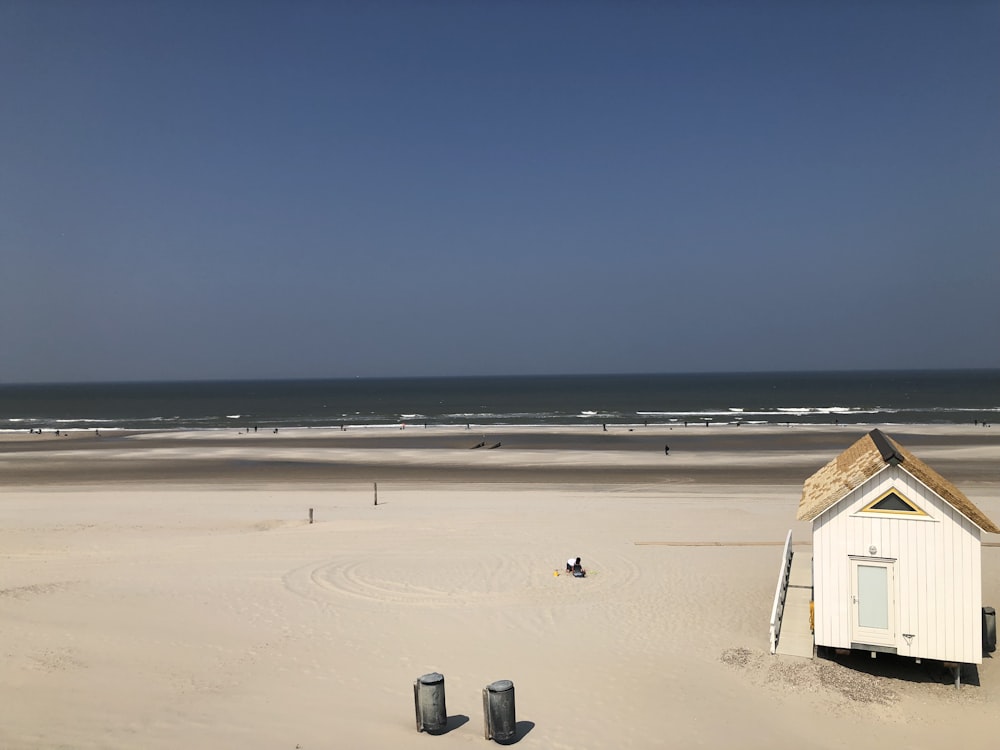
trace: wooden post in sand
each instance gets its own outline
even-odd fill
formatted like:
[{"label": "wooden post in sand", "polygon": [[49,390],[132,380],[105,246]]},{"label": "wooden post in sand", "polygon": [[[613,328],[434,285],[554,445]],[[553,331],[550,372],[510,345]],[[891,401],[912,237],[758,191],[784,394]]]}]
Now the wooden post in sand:
[{"label": "wooden post in sand", "polygon": [[374,505],[377,507],[378,503],[377,482],[375,482],[374,485]]},{"label": "wooden post in sand", "polygon": [[313,524],[314,509],[313,508],[309,508],[309,524]]}]

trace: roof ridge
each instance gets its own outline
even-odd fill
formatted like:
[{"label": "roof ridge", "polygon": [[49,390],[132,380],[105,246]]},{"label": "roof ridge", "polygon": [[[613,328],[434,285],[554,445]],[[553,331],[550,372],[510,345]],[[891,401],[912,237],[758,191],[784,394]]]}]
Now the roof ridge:
[{"label": "roof ridge", "polygon": [[875,428],[869,432],[869,436],[876,447],[879,451],[884,461],[889,464],[895,465],[904,462],[905,458],[890,441],[879,429]]}]

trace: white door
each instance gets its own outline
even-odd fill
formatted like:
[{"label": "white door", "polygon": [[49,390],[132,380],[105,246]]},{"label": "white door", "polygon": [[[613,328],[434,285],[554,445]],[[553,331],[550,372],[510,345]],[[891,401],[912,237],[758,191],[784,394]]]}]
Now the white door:
[{"label": "white door", "polygon": [[895,646],[896,642],[896,605],[894,593],[894,561],[861,559],[851,558],[852,601],[852,642],[865,644]]}]

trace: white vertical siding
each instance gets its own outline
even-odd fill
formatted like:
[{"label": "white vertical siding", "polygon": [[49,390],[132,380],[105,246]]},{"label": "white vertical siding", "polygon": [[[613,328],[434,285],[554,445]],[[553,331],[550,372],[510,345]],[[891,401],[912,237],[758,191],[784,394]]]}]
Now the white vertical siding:
[{"label": "white vertical siding", "polygon": [[938,596],[939,565],[940,559],[936,535],[924,535],[923,560],[923,572],[926,577],[921,588],[922,592],[919,621],[921,629],[918,633],[924,634],[924,646],[935,653],[942,649],[942,645],[938,640],[937,635],[940,631],[936,616],[937,609],[930,606],[930,602],[936,601]]},{"label": "white vertical siding", "polygon": [[[889,467],[854,490],[839,503],[813,520],[816,645],[850,648],[852,610],[850,572],[850,556],[871,556],[870,547],[877,548],[876,557],[895,559],[895,587],[898,654],[965,663],[981,663],[981,550],[979,529],[930,490],[899,467]],[[893,487],[923,509],[931,519],[895,516],[855,515],[866,505]],[[903,632],[914,636],[908,645]]]},{"label": "white vertical siding", "polygon": [[[949,609],[954,610],[961,601],[961,592],[955,589],[956,540],[954,533],[941,533],[942,544],[943,578],[944,585],[942,593],[945,597],[951,597],[951,603],[947,602],[940,598],[937,603],[940,607],[940,613],[944,629],[943,633],[944,639],[942,653],[946,653],[953,657],[956,630],[955,625],[955,618],[949,615]],[[947,509],[942,509],[940,515],[942,519],[942,526],[950,526],[953,519]]]},{"label": "white vertical siding", "polygon": [[973,618],[970,631],[973,658],[967,663],[982,663],[983,632],[982,621],[982,601],[981,532],[979,528],[973,526],[969,535],[971,540],[971,580],[969,588],[972,598],[969,610]]},{"label": "white vertical siding", "polygon": [[[914,563],[916,574],[909,577],[909,585],[907,589],[907,596],[910,603],[906,608],[908,615],[908,629],[901,632],[908,633],[926,633],[926,616],[927,608],[921,605],[926,599],[925,585],[928,556],[925,552],[917,557]],[[917,524],[898,524],[897,526],[906,535],[905,549],[919,549],[917,529]],[[916,645],[911,642],[904,653],[911,656],[915,654]]]}]

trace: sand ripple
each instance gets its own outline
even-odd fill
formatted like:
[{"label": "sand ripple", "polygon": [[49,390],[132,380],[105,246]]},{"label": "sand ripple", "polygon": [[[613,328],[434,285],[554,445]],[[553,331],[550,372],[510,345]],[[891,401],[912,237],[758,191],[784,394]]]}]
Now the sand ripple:
[{"label": "sand ripple", "polygon": [[362,600],[386,604],[427,607],[505,606],[543,603],[548,606],[573,603],[623,592],[640,577],[640,568],[626,557],[593,561],[591,574],[584,580],[577,579],[553,568],[550,560],[528,560],[496,554],[482,554],[472,558],[439,552],[417,561],[401,555],[388,555],[366,559],[333,559],[317,562],[288,572],[283,578],[285,587],[295,594],[318,601]]}]

